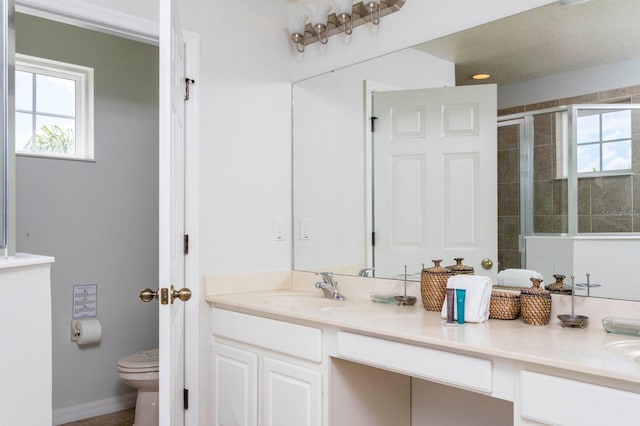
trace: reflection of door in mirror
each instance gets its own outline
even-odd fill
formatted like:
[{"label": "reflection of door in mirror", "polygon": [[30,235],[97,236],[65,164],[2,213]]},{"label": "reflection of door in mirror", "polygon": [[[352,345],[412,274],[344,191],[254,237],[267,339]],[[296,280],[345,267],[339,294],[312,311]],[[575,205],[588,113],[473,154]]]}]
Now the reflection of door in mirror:
[{"label": "reflection of door in mirror", "polygon": [[496,214],[496,85],[473,86],[376,93],[374,97],[374,114],[377,118],[373,146],[375,234],[374,263],[377,276],[400,277],[406,264],[413,273],[432,259],[444,259],[448,262],[457,257],[464,257],[466,262],[484,275],[495,276],[497,267],[486,271],[480,266],[483,258],[495,260],[497,255],[496,228]]}]

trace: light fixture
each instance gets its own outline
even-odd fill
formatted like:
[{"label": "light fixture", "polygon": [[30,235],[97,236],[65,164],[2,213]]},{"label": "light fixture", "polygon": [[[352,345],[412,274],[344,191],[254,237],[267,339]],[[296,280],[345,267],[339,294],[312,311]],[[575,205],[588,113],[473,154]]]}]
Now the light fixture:
[{"label": "light fixture", "polygon": [[476,73],[471,76],[472,79],[477,80],[485,80],[491,78],[491,74],[487,73]]},{"label": "light fixture", "polygon": [[353,29],[352,20],[352,10],[353,4],[352,0],[333,0],[332,2],[333,10],[343,26],[343,31],[347,34],[351,34]]},{"label": "light fixture", "polygon": [[369,10],[370,19],[371,21],[374,25],[378,25],[379,24],[381,15],[380,14],[381,9],[380,8],[380,0],[366,0],[367,9]]},{"label": "light fixture", "polygon": [[308,17],[305,10],[301,5],[301,3],[293,3],[291,9],[291,13],[289,21],[289,32],[291,39],[296,44],[296,48],[300,53],[304,52],[304,40],[305,28]]},{"label": "light fixture", "polygon": [[312,26],[317,38],[322,44],[326,44],[328,40],[327,31],[328,15],[331,10],[331,6],[323,0],[312,0],[306,5],[309,12],[309,16]]},{"label": "light fixture", "polygon": [[[298,52],[304,52],[305,46],[318,41],[323,44],[327,44],[329,37],[338,34],[351,34],[354,28],[367,23],[378,25],[382,17],[399,11],[404,5],[407,0],[365,0],[355,3],[351,0],[331,0],[331,6],[327,0],[287,0],[292,3],[292,12],[289,24],[289,34]],[[303,6],[303,2],[306,6],[306,11]]]}]

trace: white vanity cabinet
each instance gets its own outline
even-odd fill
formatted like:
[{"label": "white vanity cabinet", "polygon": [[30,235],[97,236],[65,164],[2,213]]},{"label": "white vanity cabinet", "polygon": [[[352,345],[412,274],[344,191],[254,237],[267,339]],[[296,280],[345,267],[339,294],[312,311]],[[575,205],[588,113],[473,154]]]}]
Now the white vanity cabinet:
[{"label": "white vanity cabinet", "polygon": [[323,422],[323,389],[324,373],[322,331],[317,328],[214,308],[212,312],[213,354],[213,416],[215,425],[280,426],[321,426]]},{"label": "white vanity cabinet", "polygon": [[627,426],[639,425],[638,408],[640,404],[640,394],[599,384],[590,383],[588,376],[575,376],[578,380],[524,369],[519,372],[519,416],[516,420],[516,424],[545,424],[595,426],[611,424]]},{"label": "white vanity cabinet", "polygon": [[[298,295],[299,305],[279,307],[271,302],[281,294],[260,292],[255,295],[221,295],[211,299],[214,367],[214,416],[216,425],[298,426],[303,425],[348,426],[359,424],[370,426],[469,424],[482,426],[567,425],[638,425],[640,399],[640,366],[633,361],[606,351],[605,346],[616,338],[591,330],[562,329],[558,326],[532,327],[518,321],[508,322],[493,321],[454,328],[444,328],[439,314],[416,309],[409,310],[350,299],[338,308],[330,309],[306,293]],[[284,297],[292,298],[290,291]]]}]

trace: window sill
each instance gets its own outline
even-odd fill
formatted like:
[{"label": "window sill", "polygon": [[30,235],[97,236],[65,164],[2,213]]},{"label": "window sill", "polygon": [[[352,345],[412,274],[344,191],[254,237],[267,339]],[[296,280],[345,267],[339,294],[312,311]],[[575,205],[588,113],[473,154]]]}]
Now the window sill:
[{"label": "window sill", "polygon": [[94,163],[97,161],[93,158],[81,158],[62,156],[49,155],[37,154],[33,154],[21,152],[16,152],[16,156],[32,158],[59,160],[75,161],[84,162]]}]

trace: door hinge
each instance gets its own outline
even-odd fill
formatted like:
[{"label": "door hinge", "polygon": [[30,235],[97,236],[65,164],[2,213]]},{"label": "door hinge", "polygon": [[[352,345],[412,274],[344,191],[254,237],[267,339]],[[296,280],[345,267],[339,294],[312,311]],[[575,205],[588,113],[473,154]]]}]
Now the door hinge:
[{"label": "door hinge", "polygon": [[370,117],[371,123],[371,131],[372,133],[375,132],[375,121],[379,118],[375,116],[371,116],[373,117]]},{"label": "door hinge", "polygon": [[190,97],[189,94],[189,89],[191,84],[195,84],[195,80],[189,78],[185,78],[185,91],[184,100],[187,101],[188,101]]},{"label": "door hinge", "polygon": [[187,410],[189,407],[189,390],[185,388],[183,390],[183,405],[185,410]]},{"label": "door hinge", "polygon": [[375,246],[375,232],[372,232],[371,237],[372,246]]},{"label": "door hinge", "polygon": [[183,249],[184,255],[188,255],[189,251],[189,235],[187,234],[184,235],[184,240]]}]

